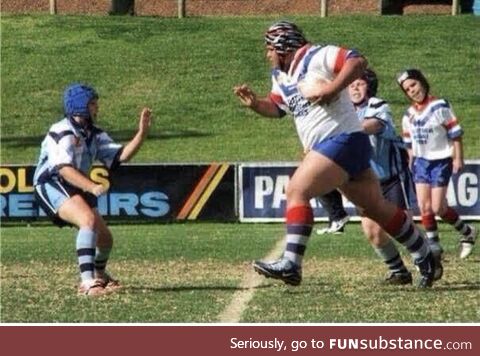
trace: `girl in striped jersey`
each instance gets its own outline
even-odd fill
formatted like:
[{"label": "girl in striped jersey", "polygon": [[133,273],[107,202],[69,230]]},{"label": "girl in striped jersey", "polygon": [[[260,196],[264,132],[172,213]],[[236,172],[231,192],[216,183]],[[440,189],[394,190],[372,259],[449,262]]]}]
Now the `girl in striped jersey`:
[{"label": "girl in striped jersey", "polygon": [[419,206],[424,227],[433,252],[438,256],[443,251],[440,245],[438,229],[435,216],[439,216],[442,220],[452,225],[460,234],[460,258],[466,258],[471,254],[477,234],[475,227],[467,224],[461,220],[456,211],[448,205],[446,197],[448,184],[452,173],[457,173],[464,167],[462,139],[463,132],[451,107],[447,101],[430,95],[430,86],[422,72],[417,69],[408,69],[399,74],[397,81],[401,88],[412,103],[404,115],[402,121],[404,141],[409,149],[410,162],[414,178]]},{"label": "girl in striped jersey", "polygon": [[106,266],[113,243],[112,235],[104,220],[97,210],[97,198],[106,192],[106,187],[91,180],[89,174],[93,162],[98,160],[108,168],[113,169],[121,163],[130,160],[141,146],[149,130],[151,119],[150,109],[144,107],[139,119],[138,131],[131,141],[123,146],[114,142],[104,131],[94,125],[98,110],[98,95],[92,87],[80,84],[72,84],[64,91],[64,104],[65,118],[51,126],[42,144],[40,156],[34,176],[35,197],[41,207],[57,226],[73,225],[77,227],[76,246],[81,282],[78,290],[78,294],[95,296],[102,295],[120,287],[119,283],[106,272]]}]

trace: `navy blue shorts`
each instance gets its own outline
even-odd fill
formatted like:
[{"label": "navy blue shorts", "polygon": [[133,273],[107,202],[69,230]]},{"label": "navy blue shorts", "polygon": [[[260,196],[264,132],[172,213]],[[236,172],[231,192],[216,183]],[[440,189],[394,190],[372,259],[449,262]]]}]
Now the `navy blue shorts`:
[{"label": "navy blue shorts", "polygon": [[387,180],[380,182],[383,197],[388,201],[394,204],[402,209],[407,210],[411,209],[412,203],[411,190],[409,190],[407,185],[402,181],[399,176],[395,176]]},{"label": "navy blue shorts", "polygon": [[452,174],[453,164],[452,158],[449,158],[437,160],[428,160],[421,158],[414,158],[412,167],[413,179],[415,183],[421,183],[430,185],[434,187],[447,187]]},{"label": "navy blue shorts", "polygon": [[75,195],[80,194],[91,208],[97,208],[97,198],[92,194],[85,192],[66,183],[61,182],[57,180],[52,180],[36,185],[34,188],[34,195],[37,202],[54,224],[60,227],[66,226],[71,224],[65,221],[58,216],[58,210],[64,202]]},{"label": "navy blue shorts", "polygon": [[372,154],[372,150],[368,136],[368,135],[362,132],[356,132],[352,133],[346,133],[334,136],[315,144],[312,149],[331,159],[346,171],[350,176],[352,178],[370,167],[370,159]]}]

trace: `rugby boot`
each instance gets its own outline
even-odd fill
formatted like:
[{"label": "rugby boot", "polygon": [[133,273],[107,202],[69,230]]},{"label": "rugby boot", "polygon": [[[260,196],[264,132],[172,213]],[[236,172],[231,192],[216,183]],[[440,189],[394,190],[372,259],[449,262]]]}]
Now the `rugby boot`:
[{"label": "rugby boot", "polygon": [[383,283],[383,284],[388,285],[403,285],[412,284],[412,274],[408,271],[404,272],[393,272],[388,275],[385,279]]},{"label": "rugby boot", "polygon": [[416,259],[415,263],[421,275],[420,279],[417,286],[419,288],[428,288],[432,287],[435,276],[435,262],[433,257],[432,252],[428,252],[428,254],[422,259]]},{"label": "rugby boot", "polygon": [[85,281],[80,284],[78,290],[78,295],[89,296],[95,297],[98,296],[102,296],[108,294],[108,292],[104,287],[103,282],[99,279],[94,279],[86,281]]},{"label": "rugby boot", "polygon": [[95,276],[102,284],[105,289],[110,292],[112,291],[116,291],[122,288],[122,286],[118,280],[114,278],[107,272],[97,273],[96,271]]},{"label": "rugby boot", "polygon": [[256,272],[268,278],[272,278],[281,280],[285,283],[289,285],[296,286],[300,284],[302,279],[302,271],[301,266],[297,265],[286,258],[282,258],[275,261],[270,262],[258,261],[253,261],[253,267]]},{"label": "rugby boot", "polygon": [[467,258],[472,252],[478,233],[477,229],[474,226],[470,225],[471,233],[467,236],[462,236],[461,240],[460,241],[460,258],[463,259]]}]

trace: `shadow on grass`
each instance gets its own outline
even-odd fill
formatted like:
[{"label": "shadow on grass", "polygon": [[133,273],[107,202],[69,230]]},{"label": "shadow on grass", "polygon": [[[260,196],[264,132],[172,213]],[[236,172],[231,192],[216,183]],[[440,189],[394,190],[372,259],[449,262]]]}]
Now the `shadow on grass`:
[{"label": "shadow on grass", "polygon": [[442,283],[439,282],[434,284],[432,288],[424,289],[420,289],[415,287],[415,285],[411,288],[406,289],[402,289],[402,292],[434,292],[432,293],[438,292],[442,292],[465,291],[480,291],[480,282],[472,282],[464,281],[466,282]]},{"label": "shadow on grass", "polygon": [[[212,136],[212,134],[191,130],[176,130],[172,131],[164,131],[160,133],[149,133],[147,140],[161,140],[181,138],[198,138]],[[39,146],[46,135],[36,136],[7,136],[1,138],[2,145],[12,147]],[[111,131],[105,130],[115,141],[123,142],[129,141],[134,136],[135,132],[130,130],[113,130]]]},{"label": "shadow on grass", "polygon": [[475,282],[463,281],[465,282],[447,283],[440,284],[438,285],[434,284],[434,290],[439,291],[471,291],[480,290],[480,282]]},{"label": "shadow on grass", "polygon": [[[141,293],[146,291],[155,292],[172,292],[209,291],[236,291],[249,290],[250,288],[235,286],[223,286],[207,285],[205,286],[176,286],[154,287],[132,287],[126,286],[121,290],[133,293]],[[268,288],[275,287],[275,285],[262,285],[254,288],[255,289]]]}]

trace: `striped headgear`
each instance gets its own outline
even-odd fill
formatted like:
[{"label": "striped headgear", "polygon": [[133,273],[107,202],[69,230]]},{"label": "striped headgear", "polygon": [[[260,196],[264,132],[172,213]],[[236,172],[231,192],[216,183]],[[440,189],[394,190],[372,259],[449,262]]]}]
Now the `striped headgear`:
[{"label": "striped headgear", "polygon": [[291,22],[287,21],[281,21],[271,25],[265,34],[265,42],[266,44],[274,47],[275,51],[279,54],[284,54],[288,52],[293,52],[305,45],[308,42],[305,38],[302,31],[298,26]]}]

